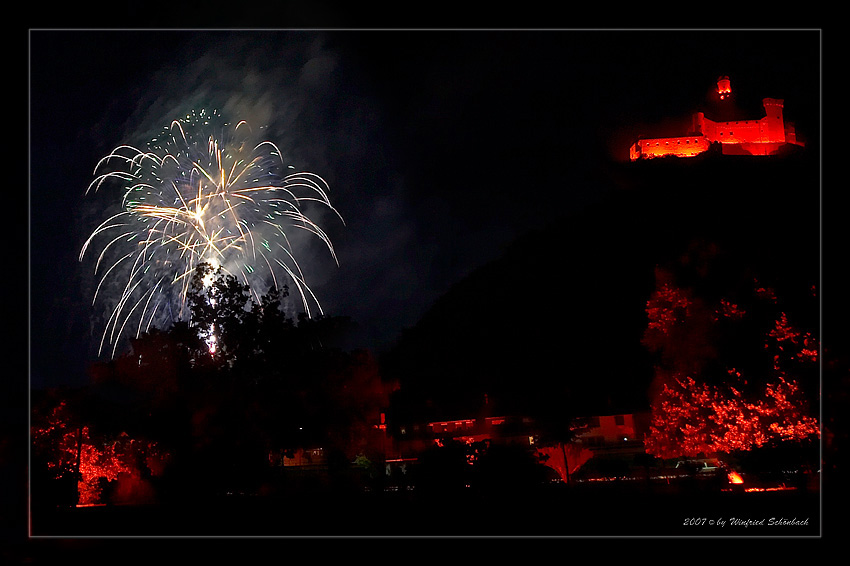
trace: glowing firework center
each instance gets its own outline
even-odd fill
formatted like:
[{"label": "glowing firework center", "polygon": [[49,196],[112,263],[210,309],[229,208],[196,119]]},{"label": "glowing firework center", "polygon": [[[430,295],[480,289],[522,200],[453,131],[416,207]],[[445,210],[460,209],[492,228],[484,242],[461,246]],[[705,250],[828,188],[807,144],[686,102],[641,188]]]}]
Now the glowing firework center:
[{"label": "glowing firework center", "polygon": [[[204,288],[209,288],[212,284],[215,278],[215,273],[220,266],[215,256],[204,260],[213,268],[202,280]],[[211,354],[215,354],[217,345],[217,339],[215,333],[215,324],[212,324],[206,332],[206,337],[205,342]],[[211,295],[209,299],[211,305],[216,306],[216,299],[214,295]]]},{"label": "glowing firework center", "polygon": [[193,271],[199,263],[206,262],[247,284],[256,299],[270,287],[293,286],[307,315],[323,312],[297,261],[291,237],[295,230],[304,230],[320,238],[336,262],[333,246],[326,233],[304,213],[303,207],[316,203],[337,213],[328,200],[328,186],[322,178],[309,172],[282,174],[286,168],[280,151],[272,141],[255,142],[251,128],[244,120],[233,125],[222,120],[219,113],[200,111],[174,121],[149,144],[146,153],[128,145],[119,146],[98,163],[89,191],[97,191],[107,181],[122,187],[121,210],[97,227],[82,247],[80,261],[96,239],[102,246],[94,269],[99,278],[93,299],[93,305],[101,294],[111,310],[101,341],[100,350],[107,341],[115,348],[124,330],[140,333],[165,316],[173,320],[185,318],[186,296]]}]

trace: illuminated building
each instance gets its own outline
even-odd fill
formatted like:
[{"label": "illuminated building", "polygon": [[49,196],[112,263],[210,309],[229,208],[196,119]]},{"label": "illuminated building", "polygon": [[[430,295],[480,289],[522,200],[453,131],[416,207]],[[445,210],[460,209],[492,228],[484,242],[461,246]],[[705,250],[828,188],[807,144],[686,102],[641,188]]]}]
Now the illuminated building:
[{"label": "illuminated building", "polygon": [[644,452],[643,440],[647,429],[647,414],[628,414],[605,415],[590,417],[587,430],[577,436],[577,441],[591,449],[626,450]]},{"label": "illuminated building", "polygon": [[[668,156],[683,157],[692,157],[708,151],[713,144],[718,144],[723,155],[755,155],[760,156],[773,155],[789,145],[804,146],[803,142],[797,139],[796,131],[793,124],[784,120],[784,99],[763,98],[765,116],[758,119],[723,121],[715,121],[707,118],[704,112],[698,112],[693,115],[691,131],[687,135],[670,137],[639,139],[630,147],[630,159],[634,161]],[[732,94],[731,83],[728,77],[721,77],[717,82],[716,94],[722,104],[728,104]]]},{"label": "illuminated building", "polygon": [[399,426],[390,445],[386,447],[387,459],[414,459],[428,448],[435,445],[442,445],[452,440],[468,444],[475,442],[487,441],[510,444],[534,445],[538,432],[529,418],[508,416],[487,416],[404,424]]},{"label": "illuminated building", "polygon": [[[648,425],[649,413],[633,413],[585,417],[580,420],[588,425],[575,439],[564,446],[540,443],[540,437],[546,433],[532,417],[517,415],[507,415],[494,416],[487,411],[462,418],[414,421],[397,425],[394,434],[390,434],[385,449],[385,461],[389,467],[406,466],[415,466],[418,459],[425,451],[434,446],[443,446],[451,442],[458,442],[469,445],[480,442],[504,445],[527,446],[546,458],[545,464],[554,469],[564,482],[592,457],[608,458],[612,457],[633,459],[634,455],[645,452],[644,439]],[[569,459],[569,473],[565,471],[564,457]]]}]

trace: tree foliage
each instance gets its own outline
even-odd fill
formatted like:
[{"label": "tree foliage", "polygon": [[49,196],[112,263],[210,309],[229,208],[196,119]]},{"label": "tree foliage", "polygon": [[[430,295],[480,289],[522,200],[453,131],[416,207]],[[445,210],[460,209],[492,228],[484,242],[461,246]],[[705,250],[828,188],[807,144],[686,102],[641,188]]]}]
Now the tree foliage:
[{"label": "tree foliage", "polygon": [[[152,482],[163,472],[170,454],[153,440],[129,436],[125,431],[119,434],[105,433],[84,423],[93,421],[85,415],[78,413],[81,406],[73,402],[73,395],[67,394],[61,397],[51,395],[39,400],[34,409],[32,427],[34,475],[34,502],[38,505],[45,503],[87,505],[102,503],[151,503],[155,498]],[[66,486],[64,494],[54,493],[50,502],[51,483]]]},{"label": "tree foliage", "polygon": [[[722,263],[722,253],[714,246],[698,245],[676,266],[656,269],[656,288],[646,306],[648,321],[642,342],[656,357],[655,376],[652,391],[652,424],[647,440],[647,452],[666,458],[723,452],[728,453],[746,451],[787,441],[802,441],[819,436],[819,425],[811,410],[817,396],[818,341],[811,330],[793,323],[794,316],[805,321],[812,301],[782,301],[776,289],[766,286],[751,274],[739,272]],[[802,295],[813,295],[813,288]]]},{"label": "tree foliage", "polygon": [[[375,361],[368,352],[343,350],[339,345],[352,322],[345,317],[330,317],[289,319],[280,307],[288,289],[271,289],[261,297],[232,277],[203,264],[194,272],[187,297],[192,319],[178,322],[168,329],[152,329],[133,340],[131,350],[113,360],[91,364],[91,383],[73,398],[73,411],[58,401],[39,406],[33,440],[46,466],[88,476],[79,486],[86,502],[105,498],[105,492],[88,487],[95,481],[113,485],[118,478],[147,467],[127,465],[125,446],[154,446],[164,455],[160,485],[169,493],[214,492],[255,489],[268,474],[270,453],[320,446],[350,463],[358,453],[367,453],[371,431],[388,399],[389,388],[383,383]],[[82,457],[69,461],[72,448],[82,446]]]}]

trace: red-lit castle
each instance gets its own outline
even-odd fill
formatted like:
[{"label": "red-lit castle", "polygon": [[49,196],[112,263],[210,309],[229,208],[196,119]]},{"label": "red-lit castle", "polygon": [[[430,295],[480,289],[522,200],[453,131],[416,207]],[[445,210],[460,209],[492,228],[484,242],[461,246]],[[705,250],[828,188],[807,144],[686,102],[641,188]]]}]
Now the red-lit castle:
[{"label": "red-lit castle", "polygon": [[[725,155],[773,155],[789,144],[803,146],[803,142],[797,139],[796,132],[793,124],[784,121],[783,113],[784,101],[780,99],[766,98],[762,100],[766,115],[760,119],[716,122],[707,118],[703,112],[694,113],[691,133],[685,136],[644,139],[640,139],[630,147],[630,157],[632,161],[668,156],[685,157],[692,157],[708,150],[713,142],[720,144],[721,153]],[[720,100],[729,100],[732,91],[729,78],[724,76],[718,79],[716,92]]]}]

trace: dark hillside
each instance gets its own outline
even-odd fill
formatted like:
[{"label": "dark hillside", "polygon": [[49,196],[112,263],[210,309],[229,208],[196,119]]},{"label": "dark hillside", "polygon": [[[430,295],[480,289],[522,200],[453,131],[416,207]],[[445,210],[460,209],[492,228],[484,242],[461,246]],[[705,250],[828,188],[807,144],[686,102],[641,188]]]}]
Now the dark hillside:
[{"label": "dark hillside", "polygon": [[629,411],[644,408],[653,363],[639,341],[646,323],[645,304],[654,286],[654,267],[679,258],[696,242],[709,242],[717,245],[729,273],[714,273],[718,281],[750,272],[789,297],[819,283],[819,169],[811,154],[804,152],[777,158],[738,158],[712,154],[688,160],[668,159],[618,165],[599,181],[598,190],[606,194],[594,207],[517,240],[500,258],[479,268],[438,300],[414,328],[405,331],[385,360],[387,374],[400,380],[407,408],[461,414],[471,405],[477,407],[486,392],[509,412],[557,395],[581,411]]}]

